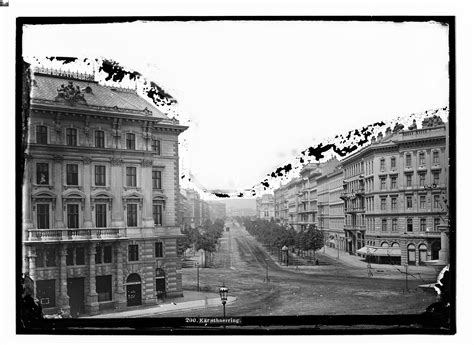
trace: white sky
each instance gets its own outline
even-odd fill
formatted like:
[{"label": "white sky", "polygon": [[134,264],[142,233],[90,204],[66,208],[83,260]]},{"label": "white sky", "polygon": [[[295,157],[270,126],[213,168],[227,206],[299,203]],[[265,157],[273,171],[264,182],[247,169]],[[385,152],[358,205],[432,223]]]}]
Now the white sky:
[{"label": "white sky", "polygon": [[330,137],[381,120],[386,120],[448,105],[448,27],[433,23],[346,22],[215,22],[140,22],[125,24],[30,26],[24,29],[24,56],[69,56],[110,58],[156,82],[178,100],[182,123],[191,127],[181,138],[182,165],[185,171],[189,170],[206,189],[247,189],[262,181],[266,174],[291,161],[299,152]]}]

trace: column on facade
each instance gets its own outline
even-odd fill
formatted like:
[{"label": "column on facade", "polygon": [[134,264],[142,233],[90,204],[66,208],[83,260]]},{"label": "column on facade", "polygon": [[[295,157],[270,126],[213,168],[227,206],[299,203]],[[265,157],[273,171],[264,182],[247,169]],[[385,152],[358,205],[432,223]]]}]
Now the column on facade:
[{"label": "column on facade", "polygon": [[89,247],[89,260],[88,264],[89,274],[89,292],[86,298],[85,308],[87,314],[92,315],[99,313],[98,295],[96,291],[96,264],[95,266],[96,244],[92,242]]},{"label": "column on facade", "polygon": [[126,298],[124,289],[123,254],[124,250],[123,246],[121,242],[116,242],[114,246],[115,251],[116,273],[115,290],[114,294],[115,308],[116,310],[120,310],[125,309],[126,305]]},{"label": "column on facade", "polygon": [[142,207],[142,221],[143,227],[154,227],[154,224],[152,210],[152,202],[153,204],[152,195],[152,165],[153,161],[151,160],[142,160],[142,179],[141,184],[144,197]]},{"label": "column on facade", "polygon": [[23,240],[26,240],[28,238],[28,234],[27,230],[33,227],[32,212],[31,197],[31,156],[27,156],[25,162],[24,171],[23,196],[23,228],[24,232],[23,236]]},{"label": "column on facade", "polygon": [[64,157],[57,155],[53,157],[54,159],[54,176],[52,177],[54,182],[54,191],[56,195],[55,207],[54,216],[54,228],[64,228],[65,226],[63,218],[63,201],[61,196],[63,189],[62,182],[63,184],[62,167],[62,162]]},{"label": "column on facade", "polygon": [[60,246],[59,256],[60,262],[59,288],[59,306],[65,314],[69,314],[70,310],[69,303],[69,297],[67,293],[67,266],[66,262],[67,250],[67,245],[64,244]]},{"label": "column on facade", "polygon": [[36,296],[36,251],[34,247],[28,247],[30,248],[26,248],[27,252],[28,269],[23,273],[27,273],[34,283],[33,291],[33,295]]},{"label": "column on facade", "polygon": [[112,204],[112,227],[124,227],[124,215],[122,197],[123,184],[122,167],[122,159],[113,158],[111,161],[111,189],[114,196]]},{"label": "column on facade", "polygon": [[84,221],[83,225],[85,228],[89,228],[93,226],[92,219],[91,202],[90,198],[91,192],[91,160],[89,157],[85,157],[83,161],[84,162],[83,177],[83,184],[84,192],[86,196],[84,206]]}]

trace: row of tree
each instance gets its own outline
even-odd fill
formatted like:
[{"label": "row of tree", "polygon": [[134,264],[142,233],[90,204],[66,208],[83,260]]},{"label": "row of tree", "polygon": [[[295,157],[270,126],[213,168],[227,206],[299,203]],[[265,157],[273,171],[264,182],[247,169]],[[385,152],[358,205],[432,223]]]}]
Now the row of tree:
[{"label": "row of tree", "polygon": [[202,249],[207,252],[211,253],[216,251],[219,240],[222,236],[224,229],[225,223],[223,219],[217,219],[213,222],[207,219],[202,226],[192,227],[186,224],[183,230],[184,237],[180,239],[180,248],[184,253],[188,248],[192,248],[196,251]]},{"label": "row of tree", "polygon": [[268,221],[260,219],[253,220],[249,218],[243,220],[243,224],[248,232],[258,240],[258,241],[267,246],[281,249],[284,245],[289,248],[304,251],[315,251],[321,249],[324,245],[324,233],[316,228],[313,224],[309,225],[305,230],[298,232],[292,227],[288,227],[277,223],[274,221]]}]

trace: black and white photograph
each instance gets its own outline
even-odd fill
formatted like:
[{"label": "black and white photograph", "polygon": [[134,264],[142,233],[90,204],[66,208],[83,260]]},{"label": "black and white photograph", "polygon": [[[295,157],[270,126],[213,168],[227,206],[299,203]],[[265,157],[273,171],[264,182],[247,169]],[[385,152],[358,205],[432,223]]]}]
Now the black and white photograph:
[{"label": "black and white photograph", "polygon": [[460,153],[459,125],[463,120],[457,106],[457,17],[447,15],[306,15],[277,15],[47,16],[19,15],[10,22],[15,24],[14,67],[14,141],[10,145],[16,202],[10,206],[15,218],[14,251],[9,261],[15,276],[14,320],[16,334],[67,335],[452,335],[457,333],[463,301],[458,298],[459,275],[470,274],[458,269],[461,234],[457,216],[465,206],[459,200],[459,166],[470,152]]}]

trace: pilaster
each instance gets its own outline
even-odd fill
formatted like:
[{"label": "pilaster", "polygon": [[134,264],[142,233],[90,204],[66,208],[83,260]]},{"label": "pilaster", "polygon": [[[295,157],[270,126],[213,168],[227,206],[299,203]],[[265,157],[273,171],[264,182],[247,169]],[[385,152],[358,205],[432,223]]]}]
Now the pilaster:
[{"label": "pilaster", "polygon": [[124,289],[123,264],[123,253],[124,249],[121,242],[115,243],[115,248],[116,276],[114,297],[115,303],[115,310],[122,310],[126,308],[126,297]]},{"label": "pilaster", "polygon": [[89,293],[86,297],[85,310],[87,314],[92,315],[98,314],[99,310],[98,295],[96,292],[96,268],[95,264],[96,244],[92,242],[89,247],[89,260],[88,264],[89,272]]},{"label": "pilaster", "polygon": [[59,292],[58,305],[66,315],[70,315],[69,297],[67,293],[67,268],[66,263],[67,249],[67,245],[64,244],[60,246],[59,256],[60,258],[60,265],[59,288]]},{"label": "pilaster", "polygon": [[84,166],[83,173],[83,184],[84,192],[86,196],[85,200],[84,215],[84,221],[83,225],[85,228],[89,228],[93,226],[92,220],[91,205],[90,197],[91,191],[91,157],[84,157],[83,162]]},{"label": "pilaster", "polygon": [[63,209],[62,205],[63,201],[61,196],[63,187],[62,184],[63,180],[62,171],[62,167],[63,157],[59,155],[54,155],[54,173],[53,177],[54,181],[54,189],[56,196],[56,204],[54,210],[54,228],[64,228],[65,226],[63,218]]}]

